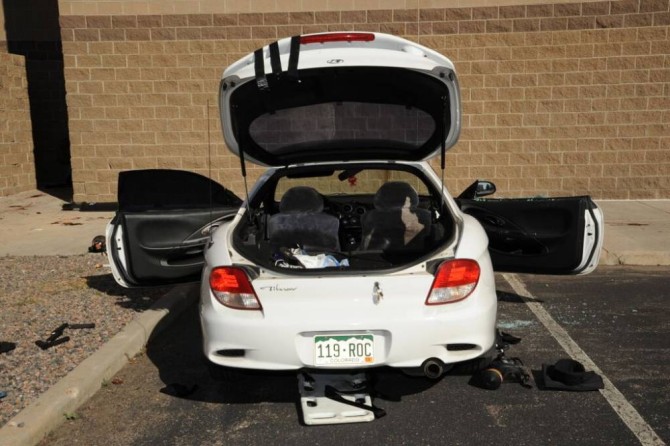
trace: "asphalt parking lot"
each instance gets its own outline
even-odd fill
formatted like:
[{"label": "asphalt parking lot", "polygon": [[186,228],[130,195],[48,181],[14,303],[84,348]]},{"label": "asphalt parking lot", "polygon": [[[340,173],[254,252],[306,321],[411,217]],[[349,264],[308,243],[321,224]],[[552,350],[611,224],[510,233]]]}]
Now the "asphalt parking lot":
[{"label": "asphalt parking lot", "polygon": [[[484,444],[529,445],[547,444],[596,445],[661,444],[670,441],[670,379],[667,375],[670,358],[670,324],[667,317],[670,306],[669,267],[625,267],[603,267],[586,277],[497,276],[500,303],[499,324],[502,330],[523,338],[521,343],[509,349],[509,356],[519,356],[533,372],[567,355],[561,343],[593,363],[614,386],[607,392],[566,392],[526,389],[515,383],[504,384],[495,392],[468,386],[469,376],[451,374],[436,382],[408,377],[387,369],[376,373],[377,404],[386,410],[387,416],[370,423],[313,427],[302,426],[297,408],[298,394],[296,377],[294,373],[258,375],[232,386],[211,380],[201,359],[200,334],[196,307],[190,309],[159,337],[150,342],[145,355],[136,358],[83,407],[67,417],[73,418],[46,438],[43,445],[220,445],[287,444],[323,445],[358,444]],[[185,397],[174,396],[174,386],[165,394],[160,390],[175,382],[194,392]]]}]

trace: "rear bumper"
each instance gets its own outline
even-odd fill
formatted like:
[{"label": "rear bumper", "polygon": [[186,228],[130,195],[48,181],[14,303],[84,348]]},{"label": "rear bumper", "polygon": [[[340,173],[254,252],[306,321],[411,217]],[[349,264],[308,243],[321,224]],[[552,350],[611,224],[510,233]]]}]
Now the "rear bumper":
[{"label": "rear bumper", "polygon": [[[418,367],[428,358],[437,358],[447,364],[473,359],[487,352],[494,344],[497,304],[495,287],[481,284],[474,293],[463,301],[436,307],[426,307],[420,298],[408,303],[405,311],[374,311],[378,307],[354,309],[338,314],[325,310],[323,301],[310,306],[300,305],[292,309],[293,317],[271,317],[258,311],[242,311],[225,308],[213,299],[205,286],[202,291],[200,309],[204,351],[208,359],[216,364],[233,367],[272,370],[290,370],[304,368],[316,368],[314,357],[314,336],[326,334],[374,334],[374,362],[370,364],[351,366],[345,368],[367,368],[385,366],[405,368]],[[453,351],[453,344],[470,344],[471,348]]]}]

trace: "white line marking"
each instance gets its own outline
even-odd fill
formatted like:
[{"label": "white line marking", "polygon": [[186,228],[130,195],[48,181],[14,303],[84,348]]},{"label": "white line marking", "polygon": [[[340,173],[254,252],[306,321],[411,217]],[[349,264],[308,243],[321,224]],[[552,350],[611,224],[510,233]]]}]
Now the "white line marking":
[{"label": "white line marking", "polygon": [[515,274],[503,274],[503,278],[509,283],[517,295],[519,295],[533,313],[562,347],[570,357],[580,362],[588,369],[595,371],[603,378],[604,388],[599,391],[622,420],[638,439],[643,446],[658,446],[666,444],[656,433],[602,371],[570,336],[564,328],[559,325],[556,321],[540,303],[535,301],[535,299],[522,282]]}]

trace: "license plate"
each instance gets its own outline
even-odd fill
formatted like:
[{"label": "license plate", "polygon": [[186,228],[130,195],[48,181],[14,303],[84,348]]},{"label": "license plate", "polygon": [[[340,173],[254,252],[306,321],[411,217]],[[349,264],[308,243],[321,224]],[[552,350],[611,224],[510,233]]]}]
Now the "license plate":
[{"label": "license plate", "polygon": [[374,336],[370,334],[362,335],[320,335],[314,337],[315,366],[335,366],[358,365],[370,364],[374,363]]}]

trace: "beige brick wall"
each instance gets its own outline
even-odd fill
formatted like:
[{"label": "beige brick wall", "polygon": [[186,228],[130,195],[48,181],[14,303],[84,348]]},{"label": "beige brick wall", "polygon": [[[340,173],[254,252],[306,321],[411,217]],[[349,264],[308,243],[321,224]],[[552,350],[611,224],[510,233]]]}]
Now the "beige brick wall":
[{"label": "beige brick wall", "polygon": [[0,54],[0,196],[6,196],[23,191],[30,190],[36,188],[33,154],[33,147],[26,75],[24,57],[10,54],[3,51]]},{"label": "beige brick wall", "polygon": [[[59,0],[59,8],[62,15],[99,15],[176,14],[221,13],[271,12],[302,11],[343,11],[358,10],[431,8],[496,6],[527,4],[544,4],[547,0]],[[555,3],[576,3],[576,0],[559,0]]]},{"label": "beige brick wall", "polygon": [[[207,174],[210,156],[212,176],[238,193],[243,192],[237,159],[227,153],[222,141],[216,106],[217,86],[223,68],[241,56],[280,37],[330,30],[373,30],[404,36],[434,48],[453,59],[460,75],[464,108],[462,139],[447,157],[447,186],[455,193],[477,177],[496,181],[501,196],[591,194],[598,198],[670,198],[670,49],[668,0],[623,1],[481,7],[262,13],[73,16],[61,16],[75,201],[115,201],[116,177],[120,170],[159,167],[185,169]],[[251,169],[252,178],[258,175],[261,169]]]},{"label": "beige brick wall", "polygon": [[0,6],[0,42],[6,42],[7,36],[6,38],[5,21],[5,17],[4,8]]}]

